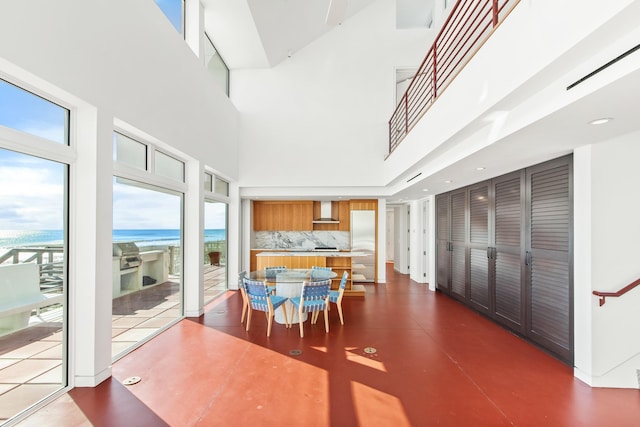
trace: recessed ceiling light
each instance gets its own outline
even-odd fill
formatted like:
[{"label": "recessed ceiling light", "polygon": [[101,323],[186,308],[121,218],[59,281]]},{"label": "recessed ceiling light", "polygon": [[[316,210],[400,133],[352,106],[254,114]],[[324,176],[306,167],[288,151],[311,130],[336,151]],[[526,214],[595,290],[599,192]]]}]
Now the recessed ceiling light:
[{"label": "recessed ceiling light", "polygon": [[444,182],[448,184],[454,182],[451,180],[445,180]]},{"label": "recessed ceiling light", "polygon": [[477,167],[476,170],[478,171],[482,171],[486,169],[485,167]]},{"label": "recessed ceiling light", "polygon": [[598,118],[600,119],[596,119],[589,122],[589,124],[594,125],[599,125],[607,123],[614,119],[610,118]]},{"label": "recessed ceiling light", "polygon": [[430,190],[427,188],[425,188],[421,191],[426,192]]}]

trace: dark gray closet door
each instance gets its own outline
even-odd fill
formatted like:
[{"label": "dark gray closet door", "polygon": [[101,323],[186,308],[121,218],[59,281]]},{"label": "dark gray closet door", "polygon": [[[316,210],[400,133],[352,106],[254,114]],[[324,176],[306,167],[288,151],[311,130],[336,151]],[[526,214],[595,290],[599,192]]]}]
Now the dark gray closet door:
[{"label": "dark gray closet door", "polygon": [[493,180],[493,195],[494,244],[495,249],[494,260],[494,313],[497,320],[508,325],[517,331],[524,332],[524,286],[525,278],[523,265],[525,220],[524,216],[525,193],[524,189],[525,175],[523,170]]},{"label": "dark gray closet door", "polygon": [[450,201],[449,194],[436,195],[436,212],[437,218],[436,241],[437,245],[436,254],[437,270],[436,283],[437,289],[449,294],[450,290],[449,278],[450,266],[450,221],[449,210]]},{"label": "dark gray closet door", "polygon": [[480,183],[469,188],[469,273],[470,301],[476,309],[488,312],[490,303],[489,284],[489,258],[491,254],[491,248],[489,248],[489,183]]},{"label": "dark gray closet door", "polygon": [[462,189],[451,193],[451,265],[451,276],[450,280],[451,284],[451,294],[457,298],[467,300],[466,281],[466,189]]},{"label": "dark gray closet door", "polygon": [[527,210],[529,230],[525,261],[527,268],[527,305],[529,310],[527,322],[527,335],[569,362],[573,360],[573,298],[571,270],[572,250],[572,217],[571,164],[569,158],[563,158],[527,169]]}]

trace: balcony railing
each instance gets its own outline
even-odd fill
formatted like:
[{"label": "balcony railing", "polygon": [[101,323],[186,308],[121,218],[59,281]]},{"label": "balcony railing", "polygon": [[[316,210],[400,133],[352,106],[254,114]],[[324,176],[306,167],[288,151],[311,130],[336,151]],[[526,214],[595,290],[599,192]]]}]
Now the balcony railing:
[{"label": "balcony railing", "polygon": [[458,74],[513,8],[521,0],[457,0],[448,17],[400,101],[389,122],[389,154],[393,151]]},{"label": "balcony railing", "polygon": [[29,263],[34,262],[39,266],[40,274],[40,288],[42,293],[61,293],[64,283],[64,250],[62,246],[49,245],[40,247],[18,247],[9,249],[6,253],[0,255],[0,264],[6,264]]}]

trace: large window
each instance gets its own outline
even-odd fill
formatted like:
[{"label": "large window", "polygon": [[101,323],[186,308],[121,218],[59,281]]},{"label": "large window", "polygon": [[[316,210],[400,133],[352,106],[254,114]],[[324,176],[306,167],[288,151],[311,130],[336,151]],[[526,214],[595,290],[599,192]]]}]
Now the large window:
[{"label": "large window", "polygon": [[214,175],[210,173],[205,173],[205,180],[204,187],[205,191],[214,193],[217,195],[225,196],[229,196],[229,183]]},{"label": "large window", "polygon": [[113,132],[113,160],[118,164],[126,166],[158,176],[164,177],[181,183],[185,183],[185,166],[184,162],[161,151],[152,145],[138,141],[119,132]]},{"label": "large window", "polygon": [[112,306],[112,358],[117,359],[181,318],[183,313],[182,302],[183,229],[183,195],[186,190],[185,179],[185,162],[160,150],[158,142],[152,143],[144,139],[138,140],[121,132],[114,132],[113,143],[114,174],[113,183],[113,211]]},{"label": "large window", "polygon": [[205,34],[206,41],[204,46],[205,52],[205,63],[207,68],[226,95],[229,96],[229,70],[221,56],[208,36]]},{"label": "large window", "polygon": [[0,125],[43,138],[61,144],[68,144],[68,133],[69,111],[64,108],[0,79]]},{"label": "large window", "polygon": [[204,208],[204,259],[205,263],[204,272],[204,299],[206,303],[221,293],[228,289],[227,276],[227,243],[228,205],[225,201],[229,194],[229,184],[212,173],[204,172],[204,187],[206,198]]},{"label": "large window", "polygon": [[159,187],[114,176],[113,185],[113,223],[112,330],[112,357],[119,357],[168,326],[182,316],[181,270],[182,266],[182,194]]},{"label": "large window", "polygon": [[205,254],[204,260],[205,264],[204,271],[204,301],[206,303],[221,293],[227,290],[227,236],[227,203],[206,200],[204,212],[205,222],[204,248]]},{"label": "large window", "polygon": [[165,15],[171,23],[180,34],[184,34],[184,0],[155,0],[155,2],[160,8]]},{"label": "large window", "polygon": [[116,132],[113,133],[113,160],[140,170],[146,171],[148,169],[147,160],[147,145],[126,136]]},{"label": "large window", "polygon": [[0,423],[13,417],[67,385],[66,360],[66,293],[68,164],[40,157],[46,152],[55,153],[58,160],[64,157],[68,143],[69,111],[32,93],[0,80]]}]

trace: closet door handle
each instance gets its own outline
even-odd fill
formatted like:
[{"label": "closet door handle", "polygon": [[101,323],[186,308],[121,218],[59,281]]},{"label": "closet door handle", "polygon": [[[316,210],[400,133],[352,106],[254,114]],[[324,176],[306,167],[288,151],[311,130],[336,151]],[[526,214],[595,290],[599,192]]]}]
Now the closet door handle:
[{"label": "closet door handle", "polygon": [[487,247],[487,257],[488,259],[492,259],[492,252],[493,252],[491,247]]},{"label": "closet door handle", "polygon": [[492,259],[494,259],[494,261],[497,257],[497,248],[493,247],[492,250]]},{"label": "closet door handle", "polygon": [[530,266],[531,264],[532,258],[531,253],[530,251],[526,251],[525,260],[525,265]]}]

